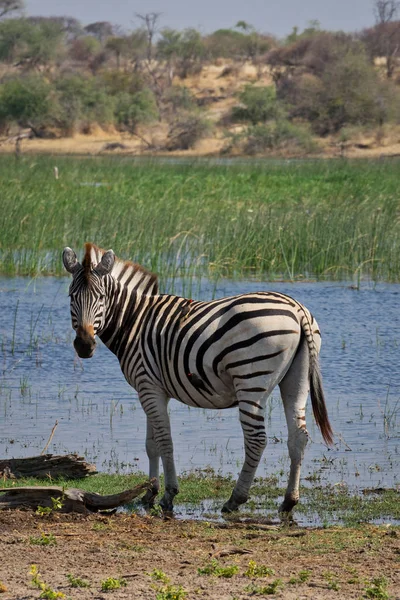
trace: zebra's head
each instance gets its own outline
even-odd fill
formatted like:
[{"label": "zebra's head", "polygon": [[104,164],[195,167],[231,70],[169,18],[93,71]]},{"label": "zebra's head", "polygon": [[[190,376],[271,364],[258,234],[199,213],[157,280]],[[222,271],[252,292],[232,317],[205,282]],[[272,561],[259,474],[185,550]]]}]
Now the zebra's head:
[{"label": "zebra's head", "polygon": [[95,334],[103,329],[105,323],[106,301],[105,279],[114,266],[115,256],[112,250],[105,252],[97,264],[93,264],[90,254],[90,247],[88,244],[86,255],[81,265],[74,251],[67,246],[63,252],[63,264],[67,271],[72,274],[73,279],[69,291],[72,326],[76,333],[73,345],[80,358],[92,358],[96,347]]}]

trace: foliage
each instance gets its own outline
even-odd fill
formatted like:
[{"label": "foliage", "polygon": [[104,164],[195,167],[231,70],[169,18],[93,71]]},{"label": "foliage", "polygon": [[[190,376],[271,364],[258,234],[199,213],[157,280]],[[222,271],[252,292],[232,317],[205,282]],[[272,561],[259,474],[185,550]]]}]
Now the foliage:
[{"label": "foliage", "polygon": [[67,574],[67,578],[69,582],[71,587],[76,588],[86,588],[90,587],[90,583],[86,580],[83,579],[79,577],[75,577],[71,574]]},{"label": "foliage", "polygon": [[251,155],[264,154],[270,151],[280,151],[285,150],[296,153],[312,152],[317,149],[317,145],[307,129],[304,125],[296,125],[285,119],[280,119],[268,123],[251,126],[244,130],[239,135],[228,136],[228,148],[231,150],[236,147],[240,149],[244,154]]},{"label": "foliage", "polygon": [[390,596],[387,589],[388,587],[388,582],[385,576],[380,576],[371,580],[365,590],[365,597],[380,600],[388,600]]},{"label": "foliage", "polygon": [[13,61],[31,68],[41,65],[46,65],[57,58],[61,50],[61,44],[64,34],[61,25],[56,21],[48,19],[44,19],[34,23],[27,19],[8,19],[0,23],[0,60],[9,62]]},{"label": "foliage", "polygon": [[109,95],[101,81],[95,77],[84,77],[78,74],[62,77],[54,82],[57,95],[57,103],[53,107],[53,113],[54,119],[63,130],[70,133],[78,128],[82,129],[87,128],[94,123],[105,126],[114,122],[114,98]]},{"label": "foliage", "polygon": [[211,129],[211,125],[208,119],[203,116],[200,111],[192,110],[181,110],[171,122],[168,136],[167,149],[170,150],[186,150],[194,147],[199,140],[208,135]]},{"label": "foliage", "polygon": [[241,105],[234,107],[232,111],[232,119],[235,121],[248,121],[254,125],[278,118],[282,114],[282,110],[277,102],[275,89],[273,86],[263,87],[257,87],[253,85],[246,85],[243,91],[239,93],[239,98]]},{"label": "foliage", "polygon": [[30,544],[34,545],[49,546],[56,545],[57,543],[56,539],[54,535],[50,533],[48,535],[42,532],[40,536],[30,536]]},{"label": "foliage", "polygon": [[122,578],[115,578],[109,577],[101,582],[101,589],[104,593],[105,592],[116,590],[127,586],[127,581]]},{"label": "foliage", "polygon": [[230,565],[224,566],[220,565],[216,559],[212,559],[203,567],[198,568],[198,575],[214,575],[218,577],[228,578],[232,577],[239,572],[239,567],[236,565]]},{"label": "foliage", "polygon": [[120,129],[135,133],[139,124],[151,122],[158,117],[158,111],[153,92],[146,88],[141,91],[131,94],[124,92],[120,93],[116,98],[116,104],[115,111],[116,123]]},{"label": "foliage", "polygon": [[28,76],[16,79],[9,79],[0,85],[0,123],[3,128],[10,122],[16,122],[19,126],[24,127],[28,126],[31,121],[33,124],[46,122],[50,113],[51,99],[50,97],[51,89],[49,85],[42,77],[35,75]]},{"label": "foliage", "polygon": [[184,590],[182,586],[167,585],[157,590],[156,595],[156,600],[184,600],[187,596],[188,592]]},{"label": "foliage", "polygon": [[268,584],[260,586],[261,585],[250,584],[246,589],[247,592],[252,595],[274,595],[283,587],[283,583],[281,579],[277,579],[272,582]]},{"label": "foliage", "polygon": [[56,600],[59,598],[66,598],[65,594],[61,592],[56,592],[47,584],[43,581],[37,567],[34,563],[31,567],[30,573],[32,577],[31,581],[33,585],[37,588],[41,590],[39,598],[50,600]]},{"label": "foliage", "polygon": [[78,61],[85,63],[94,58],[95,55],[99,53],[101,49],[101,45],[99,41],[93,36],[87,35],[88,36],[80,37],[72,41],[69,50],[69,54],[72,59]]},{"label": "foliage", "polygon": [[247,571],[243,574],[248,577],[262,577],[271,576],[275,574],[275,571],[271,568],[267,567],[263,565],[257,565],[256,561],[250,560],[249,563]]}]

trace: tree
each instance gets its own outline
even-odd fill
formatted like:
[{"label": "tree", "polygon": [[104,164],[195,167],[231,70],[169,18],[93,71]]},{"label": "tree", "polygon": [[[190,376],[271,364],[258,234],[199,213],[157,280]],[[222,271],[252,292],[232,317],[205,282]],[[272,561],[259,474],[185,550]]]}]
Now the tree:
[{"label": "tree", "polygon": [[116,58],[117,66],[118,70],[120,67],[120,62],[121,56],[128,54],[129,48],[129,40],[125,37],[119,36],[108,37],[105,47],[108,50],[114,53]]},{"label": "tree", "polygon": [[143,15],[136,13],[137,18],[139,18],[144,24],[145,28],[147,32],[147,58],[150,62],[152,59],[153,39],[158,30],[158,21],[162,13],[150,12]]},{"label": "tree", "polygon": [[400,8],[400,2],[395,0],[375,0],[374,6],[374,10],[376,21],[375,27],[364,30],[360,37],[365,44],[372,59],[379,57],[385,57],[386,61],[386,74],[388,79],[392,78],[400,47],[400,22],[394,20],[398,13]]},{"label": "tree", "polygon": [[19,11],[23,9],[25,5],[24,0],[0,0],[0,18],[1,18],[13,12]]},{"label": "tree", "polygon": [[400,6],[400,2],[395,0],[375,0],[374,7],[374,11],[377,24],[387,23],[393,21],[399,10]]},{"label": "tree", "polygon": [[114,26],[109,22],[102,21],[98,22],[95,22],[88,25],[84,28],[87,33],[94,36],[99,42],[103,45],[106,39],[114,35]]},{"label": "tree", "polygon": [[5,123],[15,122],[21,127],[29,127],[31,122],[38,125],[43,125],[48,116],[50,105],[50,86],[41,78],[37,76],[29,76],[16,79],[11,79],[2,84],[0,91],[0,123],[4,126]]}]

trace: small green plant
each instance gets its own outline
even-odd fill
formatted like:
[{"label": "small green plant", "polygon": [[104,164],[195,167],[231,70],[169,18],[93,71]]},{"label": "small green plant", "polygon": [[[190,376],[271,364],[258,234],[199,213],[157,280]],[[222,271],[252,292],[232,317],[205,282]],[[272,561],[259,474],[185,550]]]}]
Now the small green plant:
[{"label": "small green plant", "polygon": [[271,568],[267,567],[263,565],[257,565],[256,561],[251,560],[250,559],[249,564],[247,571],[243,574],[248,577],[262,577],[271,576],[275,574],[275,571]]},{"label": "small green plant", "polygon": [[75,577],[71,574],[67,574],[67,578],[69,582],[71,587],[76,588],[86,588],[90,587],[90,583],[86,580],[83,579],[79,577]]},{"label": "small green plant", "polygon": [[39,506],[38,507],[36,511],[36,514],[40,516],[46,516],[50,514],[54,511],[61,510],[63,506],[63,502],[61,498],[57,498],[51,497],[52,505],[51,507],[47,507]]},{"label": "small green plant", "polygon": [[127,581],[122,578],[114,578],[110,577],[101,582],[101,590],[104,592],[112,591],[127,586]]},{"label": "small green plant", "polygon": [[328,588],[334,591],[338,591],[340,590],[340,586],[338,581],[334,573],[328,571],[324,573],[323,572],[323,577],[327,580],[328,584]]},{"label": "small green plant", "polygon": [[249,594],[254,595],[272,595],[276,593],[279,589],[283,587],[283,583],[281,579],[276,579],[270,583],[266,585],[261,586],[253,584],[247,586],[246,590]]},{"label": "small green plant", "polygon": [[390,596],[387,590],[388,584],[387,578],[383,576],[379,576],[371,580],[368,586],[366,587],[364,597],[369,598],[380,600],[388,600]]},{"label": "small green plant", "polygon": [[60,598],[66,598],[65,594],[61,592],[56,592],[47,584],[43,581],[39,572],[38,571],[37,565],[33,564],[31,567],[30,574],[32,577],[31,581],[33,585],[37,588],[41,590],[39,598],[42,598],[48,600],[56,600]]},{"label": "small green plant", "polygon": [[291,584],[304,583],[309,580],[309,578],[311,574],[311,572],[307,570],[300,570],[297,577],[294,576],[290,578],[289,582],[287,583]]},{"label": "small green plant", "polygon": [[163,511],[161,506],[160,505],[156,505],[152,507],[151,508],[149,512],[151,516],[158,517],[162,517],[163,515]]},{"label": "small green plant", "polygon": [[29,540],[31,545],[40,545],[45,546],[56,545],[57,543],[55,536],[52,534],[46,534],[42,532],[40,536],[30,536]]},{"label": "small green plant", "polygon": [[160,581],[164,583],[169,583],[170,579],[163,571],[158,569],[154,569],[150,574],[149,572],[150,577],[154,580],[156,581]]},{"label": "small green plant", "polygon": [[158,590],[156,594],[156,600],[183,600],[187,597],[187,593],[182,586],[166,585]]},{"label": "small green plant", "polygon": [[206,564],[203,568],[198,568],[198,575],[214,575],[218,577],[230,578],[234,575],[238,573],[239,567],[235,565],[221,566],[216,559],[212,559],[211,561]]}]

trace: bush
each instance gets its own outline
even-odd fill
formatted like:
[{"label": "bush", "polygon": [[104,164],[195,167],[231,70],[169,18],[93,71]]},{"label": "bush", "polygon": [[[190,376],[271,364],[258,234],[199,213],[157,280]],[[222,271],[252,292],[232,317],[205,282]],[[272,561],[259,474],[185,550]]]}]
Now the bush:
[{"label": "bush", "polygon": [[264,123],[269,120],[279,118],[282,114],[282,109],[277,102],[275,89],[273,86],[263,87],[258,87],[251,85],[247,85],[239,95],[241,105],[233,107],[232,112],[232,119],[235,121],[248,121],[255,125],[258,123]]},{"label": "bush", "polygon": [[158,117],[158,110],[153,93],[149,89],[145,89],[134,94],[130,94],[126,92],[120,93],[116,98],[115,116],[118,127],[128,132],[135,133],[138,125],[142,123],[146,123],[150,122]]},{"label": "bush", "polygon": [[53,108],[53,115],[55,121],[65,134],[71,134],[76,130],[84,130],[87,132],[92,124],[96,123],[102,126],[107,126],[114,123],[114,110],[115,102],[114,98],[107,93],[101,81],[94,77],[88,79],[80,75],[70,75],[55,81],[55,86],[57,97],[57,103]]},{"label": "bush", "polygon": [[197,141],[209,134],[211,129],[211,124],[202,114],[197,111],[181,111],[176,119],[171,123],[168,138],[167,149],[171,151],[176,150],[186,150],[194,147]]},{"label": "bush", "polygon": [[300,154],[314,152],[319,148],[306,126],[296,125],[285,119],[280,119],[264,124],[259,124],[251,126],[238,134],[228,134],[228,143],[224,149],[224,153],[229,153],[234,150],[238,151],[247,155],[265,154],[271,151],[284,151],[292,153]]},{"label": "bush", "polygon": [[3,129],[13,122],[17,123],[20,127],[27,127],[31,123],[39,126],[43,125],[48,121],[51,103],[50,97],[51,89],[48,83],[38,76],[27,76],[16,79],[11,79],[5,82],[0,85],[0,124]]},{"label": "bush", "polygon": [[244,150],[245,154],[253,155],[265,152],[271,150],[298,149],[311,152],[316,150],[316,145],[307,129],[303,127],[293,124],[286,120],[280,120],[264,125],[258,125],[251,127],[247,130],[246,139],[244,146]]}]

